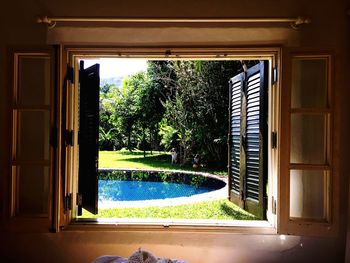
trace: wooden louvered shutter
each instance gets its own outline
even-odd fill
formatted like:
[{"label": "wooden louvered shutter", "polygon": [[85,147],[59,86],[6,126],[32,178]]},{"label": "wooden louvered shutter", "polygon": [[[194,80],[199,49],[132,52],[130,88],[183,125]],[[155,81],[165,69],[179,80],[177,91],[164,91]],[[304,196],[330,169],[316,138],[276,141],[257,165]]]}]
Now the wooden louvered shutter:
[{"label": "wooden louvered shutter", "polygon": [[84,70],[84,62],[81,60],[80,65],[79,80],[80,84],[79,123],[79,161],[78,204],[78,215],[81,215],[82,209],[83,208],[94,214],[98,214],[98,147],[99,125],[99,87],[100,83],[99,74],[99,64],[96,64]]},{"label": "wooden louvered shutter", "polygon": [[[230,188],[230,200],[255,215],[260,219],[266,219],[266,207],[267,159],[267,75],[268,70],[267,63],[263,61],[231,79],[230,84],[231,96],[230,103],[230,160],[229,164]],[[238,101],[238,89],[241,91]],[[240,118],[236,115],[240,112]]]},{"label": "wooden louvered shutter", "polygon": [[242,156],[244,160],[242,148],[243,147],[242,143],[241,130],[242,100],[243,96],[244,80],[245,74],[243,73],[232,78],[229,83],[230,87],[230,103],[229,107],[230,117],[229,148],[229,183],[230,191],[229,195],[231,201],[244,208],[241,189],[243,184],[243,178],[241,175],[241,164]]},{"label": "wooden louvered shutter", "polygon": [[265,61],[247,70],[246,74],[246,140],[245,144],[246,154],[246,177],[245,184],[246,188],[245,195],[245,209],[254,214],[259,218],[264,219],[266,218],[266,204],[267,156],[267,81],[267,62]]}]

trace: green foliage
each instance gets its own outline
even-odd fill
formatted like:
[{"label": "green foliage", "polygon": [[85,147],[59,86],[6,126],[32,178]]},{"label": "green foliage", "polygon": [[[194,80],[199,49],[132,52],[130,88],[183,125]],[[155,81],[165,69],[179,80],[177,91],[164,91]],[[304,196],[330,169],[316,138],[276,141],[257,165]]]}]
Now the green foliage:
[{"label": "green foliage", "polygon": [[132,138],[137,136],[137,121],[139,120],[141,107],[140,102],[140,90],[142,90],[147,82],[145,72],[141,72],[134,75],[127,77],[123,79],[122,85],[119,89],[119,94],[116,107],[115,108],[115,114],[117,119],[120,124],[120,128],[124,135],[127,139],[127,143],[126,145],[129,151],[133,149],[136,142],[132,143]]},{"label": "green foliage", "polygon": [[83,211],[82,218],[158,218],[181,219],[202,219],[225,220],[256,220],[256,218],[251,214],[247,212],[225,199],[221,200],[218,200],[185,205],[161,207],[124,208],[99,209],[99,215],[94,215],[84,210]]},{"label": "green foliage", "polygon": [[120,149],[122,144],[120,135],[118,122],[116,121],[115,110],[115,106],[118,100],[117,93],[117,87],[114,85],[106,85],[100,89],[100,101],[99,105],[100,105],[99,113],[100,117],[99,136],[99,148],[102,150],[107,150]]},{"label": "green foliage", "polygon": [[176,143],[179,138],[178,135],[178,131],[174,128],[172,126],[168,125],[166,119],[164,118],[160,124],[159,133],[159,134],[161,137],[161,139],[160,144],[164,146],[165,150],[169,150],[177,145],[176,144]]},{"label": "green foliage", "polygon": [[226,142],[227,142],[228,98],[228,80],[239,72],[241,68],[241,63],[234,61],[177,61],[168,65],[176,76],[176,81],[172,82],[172,86],[173,93],[164,103],[166,110],[165,116],[169,124],[177,130],[179,134],[179,145],[182,163],[190,162],[195,154],[199,154],[202,163],[206,163],[212,166],[226,166],[227,147]]},{"label": "green foliage", "polygon": [[[147,150],[167,150],[176,147],[181,165],[188,165],[192,163],[193,158],[197,153],[200,157],[200,164],[212,167],[226,167],[227,163],[228,103],[228,81],[242,70],[242,62],[236,61],[187,61],[147,61],[147,72],[140,72],[124,78],[120,87],[112,85],[106,85],[101,88],[100,105],[100,150],[120,149],[125,146],[129,151],[137,149],[142,150],[145,157]],[[247,66],[255,65],[256,61],[246,61]]]}]

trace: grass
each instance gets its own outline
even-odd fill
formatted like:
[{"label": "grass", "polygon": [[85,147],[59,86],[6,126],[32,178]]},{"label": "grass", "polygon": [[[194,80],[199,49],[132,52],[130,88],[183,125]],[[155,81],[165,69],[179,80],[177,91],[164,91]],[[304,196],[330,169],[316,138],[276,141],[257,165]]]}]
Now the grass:
[{"label": "grass", "polygon": [[152,156],[149,151],[144,158],[143,151],[135,150],[131,152],[127,150],[122,150],[118,151],[99,151],[99,168],[126,168],[149,169],[157,168],[160,169],[175,169],[176,166],[173,168],[170,162],[170,155],[164,152],[153,151]]},{"label": "grass", "polygon": [[166,219],[164,218],[179,219],[203,219],[226,220],[254,220],[257,218],[225,199],[221,200],[218,200],[185,205],[162,207],[133,208],[123,208],[103,209],[99,209],[99,215],[94,215],[83,209],[83,212],[82,218],[145,218],[159,218]]},{"label": "grass", "polygon": [[147,169],[154,169],[175,170],[198,171],[203,171],[221,175],[227,175],[227,170],[218,170],[208,169],[200,167],[198,168],[194,168],[190,165],[181,166],[178,164],[171,164],[171,157],[169,153],[163,152],[155,151],[151,154],[150,152],[146,152],[146,158],[143,154],[143,151],[135,150],[131,152],[123,149],[119,151],[99,151],[99,168],[124,168]]}]

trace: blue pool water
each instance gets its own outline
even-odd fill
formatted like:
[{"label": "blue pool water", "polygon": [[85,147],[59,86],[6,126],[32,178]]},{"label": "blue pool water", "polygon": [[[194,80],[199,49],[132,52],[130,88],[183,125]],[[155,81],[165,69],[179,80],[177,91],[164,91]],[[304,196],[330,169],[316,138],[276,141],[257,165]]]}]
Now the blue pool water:
[{"label": "blue pool water", "polygon": [[212,188],[202,187],[197,187],[185,184],[181,184],[165,182],[136,181],[105,180],[99,180],[98,191],[99,201],[135,201],[156,199],[160,199],[182,197],[186,197],[211,191],[213,190]]}]

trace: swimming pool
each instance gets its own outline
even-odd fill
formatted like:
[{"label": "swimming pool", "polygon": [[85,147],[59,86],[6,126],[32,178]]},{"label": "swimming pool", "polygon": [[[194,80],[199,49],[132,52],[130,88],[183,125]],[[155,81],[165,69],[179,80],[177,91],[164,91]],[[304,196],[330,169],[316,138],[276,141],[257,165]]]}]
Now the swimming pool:
[{"label": "swimming pool", "polygon": [[171,198],[184,197],[208,192],[214,190],[211,188],[202,186],[198,187],[186,184],[163,182],[138,181],[134,181],[106,180],[99,180],[99,190],[98,188],[99,201],[131,201],[150,200]]},{"label": "swimming pool", "polygon": [[139,205],[142,201],[149,203],[160,202],[160,200],[166,200],[166,203],[180,199],[184,202],[189,198],[203,196],[207,196],[220,190],[224,190],[226,186],[226,180],[209,174],[203,173],[183,171],[173,171],[141,170],[117,169],[101,169],[99,172],[99,180],[98,189],[99,203],[104,204],[109,204],[106,206],[124,205],[128,203],[130,204],[135,202]]}]

